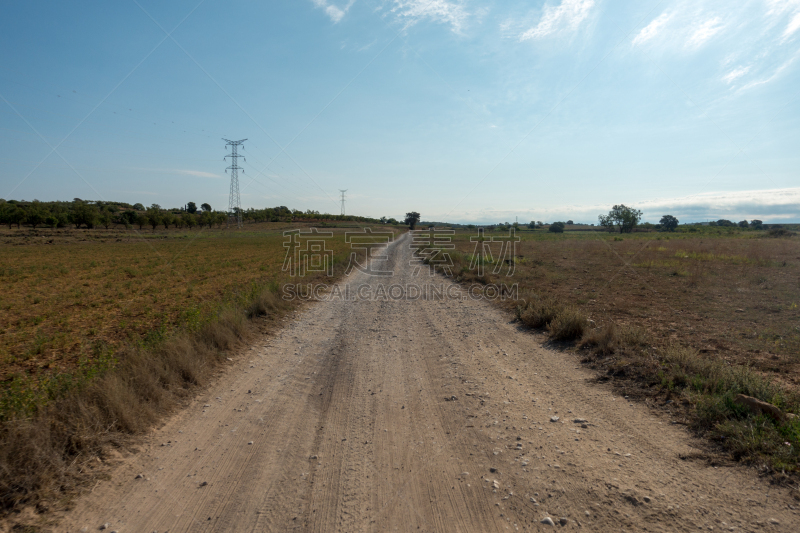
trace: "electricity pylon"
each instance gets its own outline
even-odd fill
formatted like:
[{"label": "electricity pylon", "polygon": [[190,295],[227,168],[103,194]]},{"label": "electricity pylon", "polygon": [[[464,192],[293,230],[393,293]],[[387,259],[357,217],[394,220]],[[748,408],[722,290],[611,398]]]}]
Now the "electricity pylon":
[{"label": "electricity pylon", "polygon": [[232,162],[231,166],[227,167],[226,172],[231,169],[231,177],[229,203],[228,216],[228,226],[231,226],[231,218],[235,218],[238,229],[242,227],[242,219],[238,175],[238,170],[245,170],[238,166],[238,158],[242,157],[246,162],[245,158],[237,153],[238,146],[242,145],[247,139],[233,141],[223,138],[226,142],[226,148],[231,145],[231,154],[224,157],[224,161],[228,157],[232,157]]}]

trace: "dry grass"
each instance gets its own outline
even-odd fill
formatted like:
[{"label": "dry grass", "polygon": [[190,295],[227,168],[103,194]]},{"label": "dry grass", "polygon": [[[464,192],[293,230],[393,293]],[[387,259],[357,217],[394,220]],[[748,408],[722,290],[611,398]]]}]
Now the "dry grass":
[{"label": "dry grass", "polygon": [[[156,242],[74,242],[74,231],[59,245],[1,246],[0,275],[5,289],[0,303],[7,310],[0,317],[0,374],[4,379],[0,393],[0,509],[7,512],[23,505],[46,502],[73,490],[90,480],[108,444],[120,445],[129,436],[143,432],[183,402],[198,387],[204,385],[229,352],[297,304],[277,297],[282,283],[291,279],[281,270],[285,253],[282,235],[265,224],[253,231],[232,235],[218,230],[189,240],[176,231]],[[350,252],[342,231],[335,231],[335,237],[327,243],[334,251],[334,277],[342,275]],[[321,273],[302,278],[307,282],[324,277]],[[105,235],[94,230],[92,236]]]},{"label": "dry grass", "polygon": [[[718,441],[735,458],[779,472],[800,470],[800,421],[778,422],[742,410],[732,402],[737,393],[753,396],[795,413],[800,409],[797,385],[800,381],[800,260],[800,241],[791,237],[764,239],[764,232],[744,232],[712,230],[691,235],[633,234],[620,238],[599,234],[555,235],[526,232],[517,247],[512,276],[495,273],[495,282],[518,283],[521,302],[499,302],[508,307],[513,306],[521,323],[537,328],[546,328],[552,339],[579,341],[572,345],[586,356],[583,360],[631,394],[650,399],[677,394],[683,398],[686,411],[681,413],[696,431]],[[467,231],[456,235],[455,270],[457,279],[470,284],[476,277],[468,268],[475,252]],[[489,262],[487,272],[498,265]]]},{"label": "dry grass", "polygon": [[[222,310],[217,320],[210,321],[197,331],[176,334],[151,347],[129,346],[119,352],[114,369],[74,387],[64,395],[39,408],[33,417],[8,419],[0,427],[0,508],[7,510],[35,502],[58,493],[69,492],[90,478],[94,459],[103,454],[104,447],[110,443],[117,443],[126,436],[143,432],[187,398],[196,387],[203,385],[224,358],[224,354],[255,333],[255,326],[246,319],[252,306],[236,308],[229,307]],[[251,305],[257,307],[266,301],[274,302],[272,314],[289,308],[285,303],[281,309],[274,295],[265,290]]]}]

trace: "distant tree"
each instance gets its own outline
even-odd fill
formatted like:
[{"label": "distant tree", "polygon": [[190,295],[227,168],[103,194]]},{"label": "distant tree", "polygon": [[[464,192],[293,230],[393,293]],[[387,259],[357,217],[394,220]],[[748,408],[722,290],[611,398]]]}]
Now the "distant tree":
[{"label": "distant tree", "polygon": [[386,224],[388,221],[387,217],[383,216],[380,219],[381,224]]},{"label": "distant tree", "polygon": [[214,217],[211,211],[203,211],[200,217],[199,221],[201,226],[208,225],[209,229],[212,228],[214,221]]},{"label": "distant tree", "polygon": [[161,223],[162,217],[159,204],[154,204],[146,210],[147,223],[152,227],[154,232],[157,227]]},{"label": "distant tree", "polygon": [[132,207],[134,210],[139,211],[144,211],[145,209],[145,207],[140,203],[135,203]]},{"label": "distant tree", "polygon": [[554,222],[549,226],[548,231],[555,233],[562,233],[564,232],[565,224],[564,222]]},{"label": "distant tree", "polygon": [[211,206],[207,203],[202,203],[201,206],[202,211],[207,212],[211,212],[212,210]]},{"label": "distant tree", "polygon": [[762,220],[754,219],[750,221],[750,227],[753,229],[759,230],[763,228],[763,224]]},{"label": "distant tree", "polygon": [[39,225],[43,224],[46,214],[40,206],[37,201],[29,206],[25,214],[25,222],[31,225],[35,229]]},{"label": "distant tree", "polygon": [[134,224],[138,226],[140,230],[142,230],[144,225],[148,224],[148,217],[141,213],[137,213],[134,217]]},{"label": "distant tree", "polygon": [[612,230],[616,227],[619,227],[621,233],[631,233],[642,217],[642,211],[628,207],[623,204],[614,205],[608,215],[599,215],[599,219],[600,225]]},{"label": "distant tree", "polygon": [[7,213],[6,223],[10,229],[12,225],[16,224],[19,229],[25,218],[25,212],[18,206],[12,204]]},{"label": "distant tree", "polygon": [[186,211],[191,214],[195,214],[197,211],[197,207],[195,203],[193,202],[188,202],[187,206]]},{"label": "distant tree", "polygon": [[164,212],[161,216],[161,222],[164,226],[165,229],[169,229],[169,225],[174,223],[174,217],[172,213],[167,211],[168,212]]},{"label": "distant tree", "polygon": [[420,219],[420,214],[417,212],[408,212],[403,223],[408,225],[410,230],[414,230],[416,226]]},{"label": "distant tree", "polygon": [[85,225],[89,229],[93,228],[96,223],[96,220],[98,215],[96,207],[84,202],[81,202],[74,205],[71,215],[71,220],[77,230],[81,225]]},{"label": "distant tree", "polygon": [[677,228],[679,224],[679,220],[675,217],[671,215],[665,215],[661,218],[660,223],[662,230],[667,231],[673,231]]},{"label": "distant tree", "polygon": [[107,211],[103,210],[100,213],[97,219],[98,223],[108,230],[112,222],[112,218],[111,214]]},{"label": "distant tree", "polygon": [[537,225],[535,221],[530,221],[530,223],[528,225],[529,229],[537,229]]},{"label": "distant tree", "polygon": [[399,225],[399,221],[394,218],[389,218],[387,222],[390,224],[395,225]]},{"label": "distant tree", "polygon": [[572,225],[574,224],[573,220],[567,220],[566,225]]},{"label": "distant tree", "polygon": [[718,226],[727,227],[731,227],[736,226],[736,224],[729,220],[725,219],[720,219],[716,221],[716,225]]},{"label": "distant tree", "polygon": [[51,228],[55,228],[58,226],[59,220],[55,215],[49,214],[49,215],[45,217],[44,224],[49,227]]},{"label": "distant tree", "polygon": [[739,222],[738,225],[741,228],[747,228],[749,227],[749,223],[747,220],[743,220]]},{"label": "distant tree", "polygon": [[189,228],[193,228],[197,223],[197,221],[195,215],[184,213],[181,218],[182,218],[183,225]]}]

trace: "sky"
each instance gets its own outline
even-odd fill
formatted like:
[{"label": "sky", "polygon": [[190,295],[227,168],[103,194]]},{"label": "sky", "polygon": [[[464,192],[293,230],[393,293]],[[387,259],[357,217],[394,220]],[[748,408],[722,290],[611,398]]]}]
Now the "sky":
[{"label": "sky", "polygon": [[800,223],[800,0],[615,0],[480,1],[456,0],[129,1],[68,3],[31,1],[4,4],[0,21],[0,199],[53,200],[83,199],[180,206],[192,201],[226,209],[230,185],[225,140],[245,139],[239,179],[243,208],[281,206],[339,214],[341,189],[346,189],[347,214],[402,218],[407,211],[420,211],[423,220],[484,223],[568,220],[590,223],[619,203],[643,210],[645,221],[655,222],[668,213],[686,222],[720,219]]}]

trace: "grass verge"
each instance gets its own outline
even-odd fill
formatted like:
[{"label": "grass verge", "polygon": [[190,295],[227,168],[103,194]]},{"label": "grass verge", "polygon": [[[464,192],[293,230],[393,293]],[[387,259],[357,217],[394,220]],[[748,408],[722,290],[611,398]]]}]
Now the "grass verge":
[{"label": "grass verge", "polygon": [[643,389],[678,397],[687,409],[689,425],[697,434],[705,436],[718,443],[737,461],[745,462],[775,473],[798,473],[800,469],[800,417],[788,417],[779,420],[751,410],[735,401],[738,394],[743,394],[774,405],[786,413],[800,413],[800,395],[750,368],[704,357],[695,349],[674,344],[656,348],[647,332],[642,328],[616,325],[613,321],[596,328],[579,310],[553,298],[534,296],[516,306],[516,317],[529,327],[545,330],[551,339],[557,341],[571,341],[588,356],[585,360],[615,379],[623,379]]},{"label": "grass verge", "polygon": [[147,341],[126,346],[115,354],[105,353],[83,363],[80,370],[49,379],[46,383],[20,383],[5,390],[1,402],[4,419],[0,424],[0,509],[6,513],[26,505],[43,506],[56,495],[68,494],[92,479],[92,470],[108,445],[119,445],[126,436],[142,433],[178,406],[198,388],[206,383],[212,373],[225,359],[225,353],[256,333],[255,318],[267,316],[278,317],[291,307],[277,296],[278,286],[254,285],[247,290],[230,296],[211,320],[168,334],[156,335]]}]

